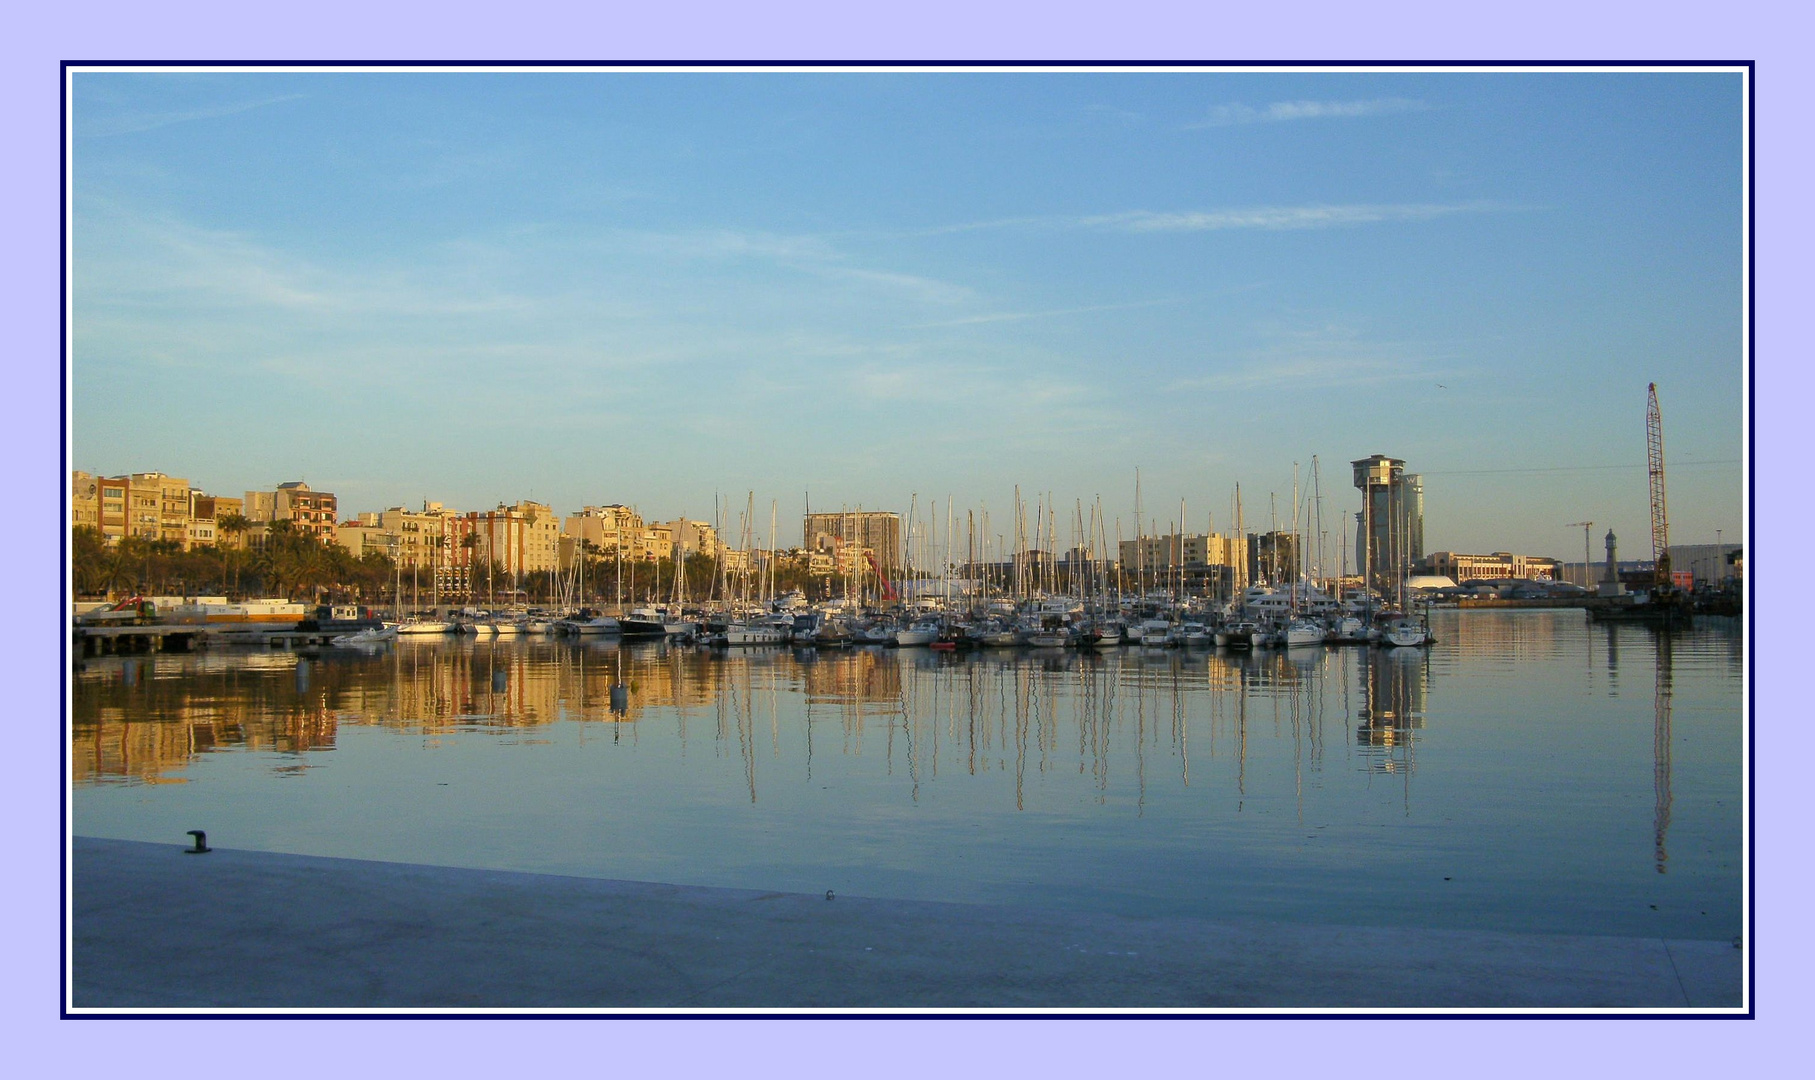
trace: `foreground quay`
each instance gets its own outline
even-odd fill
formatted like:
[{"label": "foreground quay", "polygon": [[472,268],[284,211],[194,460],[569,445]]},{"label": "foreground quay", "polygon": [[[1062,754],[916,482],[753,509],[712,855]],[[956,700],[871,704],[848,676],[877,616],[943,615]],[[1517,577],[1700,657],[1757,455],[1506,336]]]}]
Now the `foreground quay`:
[{"label": "foreground quay", "polygon": [[195,856],[176,845],[77,837],[73,842],[72,1006],[86,1009],[561,1009],[565,1008],[1276,1009],[1628,1008],[1655,1012],[1740,1007],[1743,955],[1732,942],[1126,917],[1104,914],[655,884],[217,849]]}]

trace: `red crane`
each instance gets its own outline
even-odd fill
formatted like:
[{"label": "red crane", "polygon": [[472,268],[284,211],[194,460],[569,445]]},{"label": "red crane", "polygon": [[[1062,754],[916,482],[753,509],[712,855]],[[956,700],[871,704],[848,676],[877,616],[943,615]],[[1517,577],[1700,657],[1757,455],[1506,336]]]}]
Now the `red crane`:
[{"label": "red crane", "polygon": [[883,572],[878,563],[873,551],[865,550],[864,554],[869,565],[881,582],[886,600],[893,601],[900,599],[889,580]]},{"label": "red crane", "polygon": [[1665,468],[1662,423],[1655,382],[1648,385],[1648,401],[1647,424],[1652,538],[1654,569],[1654,591],[1661,595],[1673,591],[1673,583],[1668,546],[1668,530],[1665,489]]}]

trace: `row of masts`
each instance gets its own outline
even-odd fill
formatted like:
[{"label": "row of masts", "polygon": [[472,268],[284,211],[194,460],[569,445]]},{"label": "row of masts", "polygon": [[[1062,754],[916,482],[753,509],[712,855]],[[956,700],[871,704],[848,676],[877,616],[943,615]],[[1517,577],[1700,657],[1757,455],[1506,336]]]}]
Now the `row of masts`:
[{"label": "row of masts", "polygon": [[[1105,512],[1101,494],[1062,510],[1050,490],[1028,499],[1016,485],[1007,530],[996,531],[988,505],[959,509],[951,495],[929,501],[926,521],[921,518],[918,493],[913,494],[898,552],[884,552],[882,566],[869,565],[860,509],[842,509],[833,542],[837,577],[847,600],[878,599],[899,589],[901,600],[937,597],[949,608],[954,601],[1004,598],[1023,602],[1064,593],[1094,606],[1110,606],[1126,596],[1166,595],[1179,600],[1193,592],[1186,559],[1189,505],[1183,497],[1165,532],[1144,512],[1141,470],[1134,470],[1133,560],[1121,558],[1129,531],[1123,517]],[[1248,538],[1241,485],[1234,484],[1229,514],[1234,530],[1226,541],[1216,533],[1214,511],[1205,514],[1205,542],[1226,544],[1217,556],[1206,550],[1201,561],[1219,569],[1202,589],[1211,599],[1228,601],[1250,585],[1321,587],[1340,596],[1342,581],[1349,576],[1347,514],[1341,515],[1337,574],[1329,573],[1319,462],[1313,455],[1308,485],[1301,485],[1300,463],[1294,462],[1288,531],[1282,530],[1276,493],[1269,493],[1269,532],[1263,537]],[[685,544],[676,537],[669,601],[744,608],[763,605],[776,597],[778,503],[771,499],[767,536],[761,538],[753,490],[736,519],[735,546],[722,543],[706,596],[688,596]],[[585,558],[580,558],[560,585],[564,603],[585,596]],[[623,608],[626,571],[635,594],[636,562],[626,565],[618,544],[613,572],[616,603]],[[715,496],[715,534],[724,538],[732,514],[729,496]],[[1153,552],[1150,537],[1168,542],[1164,553]],[[1058,557],[1061,530],[1068,534],[1063,558]]]}]

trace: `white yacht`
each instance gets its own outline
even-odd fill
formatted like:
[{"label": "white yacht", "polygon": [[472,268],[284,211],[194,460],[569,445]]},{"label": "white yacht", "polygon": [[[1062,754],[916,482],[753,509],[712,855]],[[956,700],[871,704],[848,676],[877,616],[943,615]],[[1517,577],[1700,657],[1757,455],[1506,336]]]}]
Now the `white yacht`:
[{"label": "white yacht", "polygon": [[907,627],[896,631],[894,636],[897,646],[920,646],[929,645],[938,638],[940,626],[937,620],[920,620]]},{"label": "white yacht", "polygon": [[1143,646],[1157,647],[1166,645],[1171,635],[1172,625],[1169,621],[1160,619],[1150,619],[1142,622],[1132,636]]},{"label": "white yacht", "polygon": [[452,632],[455,626],[450,622],[429,617],[410,616],[397,625],[397,632],[401,635],[442,635]]},{"label": "white yacht", "polygon": [[772,623],[760,620],[752,621],[737,620],[729,623],[724,630],[724,644],[728,646],[749,646],[782,644],[786,639],[782,628]]},{"label": "white yacht", "polygon": [[1284,644],[1289,647],[1322,644],[1325,639],[1326,632],[1322,624],[1310,618],[1298,617],[1287,622],[1284,631]]},{"label": "white yacht", "polygon": [[1400,618],[1392,621],[1385,630],[1384,642],[1391,647],[1411,647],[1422,646],[1428,643],[1428,633],[1420,621],[1413,618]]}]

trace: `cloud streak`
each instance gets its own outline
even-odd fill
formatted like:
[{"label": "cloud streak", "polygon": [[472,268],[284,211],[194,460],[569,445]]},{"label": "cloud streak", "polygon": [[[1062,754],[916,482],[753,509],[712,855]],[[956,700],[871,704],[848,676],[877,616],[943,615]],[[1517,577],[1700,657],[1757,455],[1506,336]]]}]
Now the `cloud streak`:
[{"label": "cloud streak", "polygon": [[1338,227],[1394,221],[1423,221],[1456,214],[1486,212],[1502,208],[1494,203],[1481,201],[1445,204],[1379,204],[1317,205],[1172,212],[1137,211],[1080,219],[1079,226],[1118,229],[1139,233],[1190,232],[1239,229],[1292,230]]},{"label": "cloud streak", "polygon": [[101,137],[144,132],[191,121],[220,118],[306,97],[302,94],[288,94],[274,97],[223,104],[199,109],[150,113],[130,113],[91,120],[84,119],[79,111],[76,118],[75,133],[78,137]]},{"label": "cloud streak", "polygon": [[1519,208],[1488,199],[1454,203],[1384,204],[1319,204],[1175,211],[1138,210],[1083,216],[1025,216],[933,227],[917,234],[927,236],[1002,229],[1086,230],[1157,233],[1233,230],[1296,230],[1340,227],[1398,221],[1424,221],[1459,214],[1505,212]]},{"label": "cloud streak", "polygon": [[1205,120],[1184,125],[1187,130],[1312,119],[1359,118],[1428,110],[1431,106],[1419,101],[1401,98],[1382,98],[1356,101],[1299,101],[1275,102],[1259,108],[1239,103],[1214,106]]},{"label": "cloud streak", "polygon": [[1116,304],[1093,305],[1081,307],[1024,312],[997,312],[943,321],[917,324],[908,329],[925,329],[944,328],[1060,317],[1081,314],[1152,307],[1180,302],[1176,297]]}]

